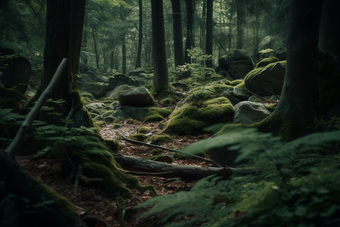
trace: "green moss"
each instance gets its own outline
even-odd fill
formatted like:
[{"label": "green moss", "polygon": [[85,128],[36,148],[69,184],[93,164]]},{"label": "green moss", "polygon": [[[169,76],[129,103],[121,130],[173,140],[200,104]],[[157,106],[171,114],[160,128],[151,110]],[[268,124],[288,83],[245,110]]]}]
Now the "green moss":
[{"label": "green moss", "polygon": [[149,127],[143,126],[137,129],[137,131],[138,133],[145,134],[151,131],[151,129]]},{"label": "green moss", "polygon": [[99,129],[105,125],[107,123],[105,121],[99,120],[100,121],[95,121],[94,124],[94,126],[98,128]]},{"label": "green moss", "polygon": [[144,123],[149,122],[158,122],[163,120],[164,118],[164,117],[157,113],[155,114],[150,115],[145,118]]},{"label": "green moss", "polygon": [[157,149],[155,149],[151,151],[151,153],[153,156],[158,155],[162,153],[163,152]]},{"label": "green moss", "polygon": [[105,143],[106,147],[110,149],[110,151],[115,152],[115,153],[122,149],[123,147],[118,141],[110,140],[105,140]]},{"label": "green moss", "polygon": [[158,114],[162,116],[164,118],[168,117],[172,112],[172,110],[169,106],[168,108],[149,108],[150,113],[149,111],[148,115]]},{"label": "green moss", "polygon": [[204,91],[206,91],[211,94],[210,95],[222,93],[224,91],[231,89],[233,89],[233,86],[224,84],[216,83],[211,83],[204,86],[200,86],[193,89],[188,93],[190,94],[197,93]]},{"label": "green moss", "polygon": [[147,142],[146,141],[148,137],[144,134],[139,133],[137,134],[132,134],[128,137],[131,139],[143,142]]},{"label": "green moss", "polygon": [[168,97],[168,98],[163,99],[159,102],[164,106],[169,106],[173,104],[174,102],[174,100],[173,99]]},{"label": "green moss", "polygon": [[24,95],[20,92],[13,88],[1,88],[0,86],[0,108],[6,109],[5,108],[15,109],[19,109],[19,101],[23,100],[27,100],[26,96]]},{"label": "green moss", "polygon": [[113,74],[113,75],[109,77],[118,78],[123,78],[121,79],[128,77],[128,76],[122,73],[115,73],[117,74]]},{"label": "green moss", "polygon": [[183,118],[177,119],[179,118],[172,120],[171,120],[166,129],[166,131],[172,132],[181,135],[188,135],[186,134],[196,135],[202,133],[203,133],[203,128],[208,126],[207,124],[200,121],[191,119]]},{"label": "green moss", "polygon": [[170,142],[172,141],[172,138],[168,135],[153,135],[155,136],[151,136],[148,140],[149,141],[153,144],[158,144]]},{"label": "green moss", "polygon": [[74,90],[71,90],[70,93],[73,108],[78,109],[82,109],[83,107],[83,103],[84,105],[82,98],[78,89]]},{"label": "green moss", "polygon": [[169,84],[167,85],[158,87],[154,87],[151,89],[151,93],[153,96],[165,98],[173,95],[174,94],[176,89],[171,85]]},{"label": "green moss", "polygon": [[230,82],[231,87],[232,86],[235,86],[239,84],[243,83],[244,80],[242,79],[237,79],[239,80],[234,80]]},{"label": "green moss", "polygon": [[256,68],[264,67],[271,63],[273,63],[279,61],[279,59],[275,57],[268,57],[270,58],[265,58],[261,60],[261,61],[256,64]]},{"label": "green moss", "polygon": [[116,123],[111,127],[114,129],[120,128],[122,126],[120,124]]},{"label": "green moss", "polygon": [[243,89],[245,87],[246,87],[244,80],[243,82],[235,86],[238,88]]},{"label": "green moss", "polygon": [[241,124],[226,124],[226,125],[222,127],[220,131],[219,131],[214,135],[217,135],[230,132],[241,130],[245,128],[251,127],[250,126]]}]

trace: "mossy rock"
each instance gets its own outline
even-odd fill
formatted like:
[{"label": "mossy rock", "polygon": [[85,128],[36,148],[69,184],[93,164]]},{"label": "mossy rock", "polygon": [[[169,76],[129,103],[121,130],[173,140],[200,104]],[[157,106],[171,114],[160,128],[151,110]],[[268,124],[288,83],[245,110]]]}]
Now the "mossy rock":
[{"label": "mossy rock", "polygon": [[168,85],[157,87],[153,87],[151,90],[151,94],[156,97],[160,97],[165,98],[171,96],[175,93],[176,90],[172,85],[168,84]]},{"label": "mossy rock", "polygon": [[168,117],[172,112],[172,110],[169,106],[168,108],[149,108],[149,112],[150,111],[147,116],[149,115],[158,114],[162,116],[164,118]]},{"label": "mossy rock", "polygon": [[167,98],[163,99],[160,101],[161,105],[165,106],[169,106],[173,104],[174,104],[174,100],[171,98]]},{"label": "mossy rock", "polygon": [[105,140],[105,144],[108,149],[109,147],[109,150],[115,153],[122,149],[123,147],[118,141],[110,140]]},{"label": "mossy rock", "polygon": [[164,143],[171,142],[172,140],[172,138],[168,135],[156,135],[152,136],[147,140],[151,142],[151,144],[155,144],[158,145]]},{"label": "mossy rock", "polygon": [[151,154],[154,156],[158,155],[162,153],[163,152],[157,149],[155,149],[151,151]]},{"label": "mossy rock", "polygon": [[161,162],[168,163],[172,163],[174,160],[175,159],[171,156],[167,155],[158,155],[150,157],[150,160]]},{"label": "mossy rock", "polygon": [[195,94],[202,92],[206,92],[206,91],[211,94],[209,95],[219,94],[226,90],[233,89],[233,86],[231,85],[227,85],[223,83],[211,83],[204,86],[200,86],[196,87],[189,92],[189,94]]},{"label": "mossy rock", "polygon": [[116,123],[111,127],[114,129],[120,128],[122,126],[120,124]]},{"label": "mossy rock", "polygon": [[164,118],[164,117],[157,113],[150,115],[145,118],[144,123],[151,122],[158,122],[163,120]]},{"label": "mossy rock", "polygon": [[236,79],[238,80],[234,80],[230,82],[231,87],[232,86],[235,86],[239,84],[243,83],[244,80],[242,79]]},{"label": "mossy rock", "polygon": [[275,57],[268,57],[270,58],[265,58],[261,60],[261,61],[256,64],[256,68],[264,67],[271,63],[273,63],[279,61],[279,59]]},{"label": "mossy rock", "polygon": [[139,141],[143,142],[147,142],[146,141],[148,137],[144,134],[139,133],[137,134],[131,134],[129,137],[130,139]]},{"label": "mossy rock", "polygon": [[151,131],[151,129],[149,127],[143,126],[139,128],[138,127],[137,132],[141,134],[145,134]]},{"label": "mossy rock", "polygon": [[210,99],[200,102],[200,106],[203,108],[198,108],[193,105],[194,102],[185,104],[182,106],[176,108],[170,116],[170,120],[165,131],[170,130],[170,132],[175,133],[180,135],[193,134],[198,134],[203,133],[203,128],[213,124],[218,123],[228,122],[232,120],[233,116],[234,110],[233,106],[227,98],[223,97],[218,98]]},{"label": "mossy rock", "polygon": [[27,100],[27,97],[20,92],[13,88],[1,88],[0,86],[0,108],[3,109],[7,108],[14,109],[19,109],[19,102],[22,100]]}]

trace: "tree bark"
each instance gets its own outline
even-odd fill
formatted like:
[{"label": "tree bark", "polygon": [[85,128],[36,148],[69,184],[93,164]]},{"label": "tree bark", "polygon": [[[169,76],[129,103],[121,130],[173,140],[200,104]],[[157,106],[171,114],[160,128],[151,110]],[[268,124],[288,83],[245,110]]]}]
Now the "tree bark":
[{"label": "tree bark", "polygon": [[[213,33],[212,29],[213,27],[213,0],[207,0],[207,22],[206,27],[207,25],[206,42],[206,54],[208,55],[212,55],[213,53],[213,45],[212,41]],[[212,59],[206,61],[206,66],[210,68],[212,68]]]},{"label": "tree bark", "polygon": [[237,20],[237,49],[241,49],[243,48],[243,44],[244,28],[243,26],[245,22],[245,18],[244,5],[242,2],[238,1],[236,1]]},{"label": "tree bark", "polygon": [[182,38],[182,28],[181,9],[180,0],[171,0],[172,4],[173,22],[173,26],[174,46],[174,50],[175,66],[183,65],[184,63],[183,43]]},{"label": "tree bark", "polygon": [[320,30],[320,34],[319,47],[320,51],[327,52],[338,57],[340,57],[340,29],[339,31],[338,26],[340,23],[340,16],[339,12],[340,6],[340,1],[338,0],[324,0],[323,5],[322,17],[321,21]]},{"label": "tree bark", "polygon": [[125,32],[122,36],[122,73],[125,74],[126,74],[126,47]]},{"label": "tree bark", "polygon": [[142,48],[143,30],[143,5],[142,0],[139,0],[139,37],[138,44],[137,55],[135,68],[137,68],[141,67],[141,52]]},{"label": "tree bark", "polygon": [[[67,64],[66,68],[63,72],[60,79],[56,85],[56,90],[50,96],[53,100],[57,100],[61,99],[67,101],[60,105],[53,105],[54,111],[63,114],[60,116],[52,115],[48,115],[46,111],[41,111],[39,117],[40,119],[50,124],[63,125],[60,119],[62,119],[67,116],[72,106],[72,98],[69,92],[77,86],[73,76],[78,71],[80,48],[82,35],[82,31],[84,12],[72,12],[75,11],[80,10],[84,11],[85,7],[84,0],[78,1],[61,0],[59,1],[47,0],[46,27],[46,41],[44,55],[44,74],[42,81],[41,91],[45,90],[52,78],[59,64],[64,57],[70,59]],[[76,8],[75,4],[80,5],[80,9]]]},{"label": "tree bark", "polygon": [[187,63],[191,63],[191,59],[189,55],[187,50],[192,48],[193,44],[193,8],[193,4],[192,0],[185,0],[187,16],[187,30],[185,46],[185,53],[184,62]]},{"label": "tree bark", "polygon": [[318,57],[319,26],[322,6],[322,0],[313,0],[307,3],[302,0],[294,0],[292,6],[291,25],[288,36],[287,45],[287,65],[286,74],[280,101],[276,109],[272,115],[260,124],[265,125],[276,134],[280,135],[284,140],[291,140],[309,133],[316,123],[317,118],[318,98],[318,66],[319,64]]},{"label": "tree bark", "polygon": [[152,25],[153,51],[154,73],[153,87],[159,87],[163,86],[168,85],[168,73],[166,56],[165,45],[164,21],[163,14],[163,0],[151,0],[152,8]]},{"label": "tree bark", "polygon": [[113,154],[115,160],[126,170],[150,173],[160,173],[156,176],[163,177],[169,177],[167,178],[176,177],[180,177],[180,178],[196,180],[215,174],[215,175],[222,176],[226,178],[230,178],[229,177],[235,169],[234,168],[212,167],[205,167],[182,165],[176,165],[154,161],[130,156],[125,156],[117,154]]},{"label": "tree bark", "polygon": [[98,70],[99,68],[99,61],[98,50],[96,40],[95,34],[95,30],[93,27],[92,32],[92,36],[94,44],[94,48],[95,54],[96,66]]}]

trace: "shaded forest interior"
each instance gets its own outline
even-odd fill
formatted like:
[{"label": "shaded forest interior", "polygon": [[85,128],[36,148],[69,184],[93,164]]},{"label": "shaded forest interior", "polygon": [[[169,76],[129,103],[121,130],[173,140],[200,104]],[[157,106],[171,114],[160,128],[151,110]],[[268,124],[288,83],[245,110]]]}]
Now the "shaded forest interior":
[{"label": "shaded forest interior", "polygon": [[340,1],[336,0],[286,0],[56,0],[1,0],[0,5],[0,226],[218,226],[340,226],[340,173],[339,169],[340,115],[340,31],[337,27],[340,22]]}]

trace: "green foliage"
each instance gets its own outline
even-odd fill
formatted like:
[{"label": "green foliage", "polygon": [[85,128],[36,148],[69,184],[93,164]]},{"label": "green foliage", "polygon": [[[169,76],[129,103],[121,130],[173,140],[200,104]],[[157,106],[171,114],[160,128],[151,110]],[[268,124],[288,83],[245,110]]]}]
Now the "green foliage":
[{"label": "green foliage", "polygon": [[198,222],[206,226],[333,226],[339,223],[340,207],[340,182],[336,180],[340,178],[339,163],[334,154],[339,152],[340,131],[310,134],[290,142],[286,143],[268,133],[261,133],[252,128],[240,128],[191,145],[183,151],[190,153],[196,153],[218,147],[227,146],[229,150],[238,150],[240,154],[236,161],[248,161],[247,165],[243,164],[238,168],[233,170],[233,174],[228,180],[224,180],[220,177],[210,176],[199,181],[195,185],[190,191],[156,197],[136,206],[138,208],[154,205],[150,210],[144,213],[142,217],[158,213],[162,215],[161,223],[167,223],[171,226],[190,226]]},{"label": "green foliage", "polygon": [[140,133],[145,134],[151,131],[151,129],[149,127],[143,126],[139,128],[138,127],[137,132]]}]

